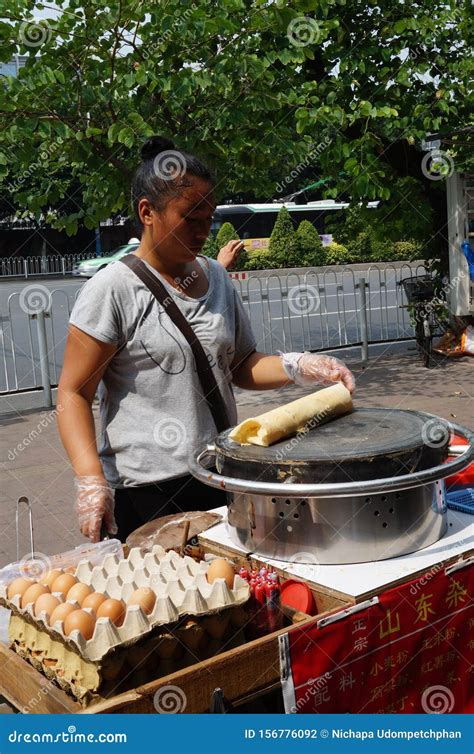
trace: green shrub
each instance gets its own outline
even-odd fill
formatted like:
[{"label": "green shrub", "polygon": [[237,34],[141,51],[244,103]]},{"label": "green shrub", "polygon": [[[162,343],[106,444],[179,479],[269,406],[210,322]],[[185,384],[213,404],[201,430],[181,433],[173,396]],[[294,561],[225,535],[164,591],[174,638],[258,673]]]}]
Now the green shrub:
[{"label": "green shrub", "polygon": [[402,261],[413,261],[421,259],[425,251],[425,245],[421,241],[414,240],[395,241],[394,248],[396,259]]},{"label": "green shrub", "polygon": [[299,240],[293,228],[292,220],[286,207],[282,207],[279,212],[270,237],[268,252],[275,268],[285,268],[299,266],[299,262],[301,255]]},{"label": "green shrub", "polygon": [[423,243],[413,240],[407,240],[394,242],[388,241],[374,244],[372,256],[372,261],[377,262],[404,261],[413,261],[422,258],[423,254]]},{"label": "green shrub", "polygon": [[202,254],[211,258],[216,259],[218,254],[219,248],[217,245],[216,240],[211,233],[206,240],[202,248],[201,253]]},{"label": "green shrub", "polygon": [[220,228],[217,234],[215,239],[217,246],[219,250],[224,246],[231,240],[239,240],[240,238],[234,226],[229,222],[225,222]]},{"label": "green shrub", "polygon": [[266,269],[270,269],[272,268],[270,255],[265,251],[257,251],[251,254],[246,254],[245,263],[242,269],[250,271],[257,270]]},{"label": "green shrub", "polygon": [[374,242],[372,234],[370,231],[365,231],[358,234],[354,240],[349,245],[353,262],[366,262],[371,261],[373,254],[373,248]]},{"label": "green shrub", "polygon": [[300,251],[300,262],[298,266],[320,266],[324,264],[325,256],[323,244],[318,232],[311,222],[307,220],[303,220],[299,225],[296,232],[299,241]]},{"label": "green shrub", "polygon": [[348,248],[340,244],[334,242],[324,247],[325,253],[325,264],[330,265],[335,264],[342,265],[351,263],[353,259],[352,255]]}]

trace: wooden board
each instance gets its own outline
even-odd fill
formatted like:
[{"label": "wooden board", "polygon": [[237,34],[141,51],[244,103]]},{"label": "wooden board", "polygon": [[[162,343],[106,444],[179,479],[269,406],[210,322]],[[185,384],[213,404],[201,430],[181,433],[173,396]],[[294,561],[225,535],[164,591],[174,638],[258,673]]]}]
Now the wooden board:
[{"label": "wooden board", "polygon": [[[116,713],[157,713],[154,703],[154,695],[165,687],[174,686],[181,690],[186,703],[183,713],[208,713],[213,690],[220,687],[227,699],[237,706],[249,699],[266,693],[280,686],[280,669],[278,636],[292,629],[287,627],[216,656],[212,658],[155,680],[134,689],[90,705],[85,709],[5,645],[0,643],[0,692],[17,710],[35,713],[74,713],[93,714]],[[314,617],[308,617],[297,626],[309,625],[328,613]]]},{"label": "wooden board", "polygon": [[[82,711],[89,714],[112,713],[156,713],[154,697],[160,690],[168,686],[177,687],[184,696],[187,705],[182,711],[188,713],[208,713],[213,690],[221,688],[226,698],[235,705],[241,704],[250,697],[259,696],[280,686],[280,668],[278,636],[292,629],[285,628],[260,638],[203,662],[151,682],[133,690],[91,706]],[[300,622],[299,627],[311,624],[322,615]]]}]

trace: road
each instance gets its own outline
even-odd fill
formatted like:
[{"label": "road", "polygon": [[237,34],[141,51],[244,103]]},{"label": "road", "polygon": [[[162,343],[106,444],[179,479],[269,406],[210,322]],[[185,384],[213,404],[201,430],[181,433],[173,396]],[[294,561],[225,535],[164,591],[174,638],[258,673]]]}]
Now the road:
[{"label": "road", "polygon": [[[249,315],[259,348],[264,352],[315,350],[360,342],[360,294],[357,284],[364,275],[367,282],[367,315],[370,341],[398,339],[412,334],[406,310],[399,309],[403,299],[397,281],[401,275],[400,271],[388,266],[387,270],[355,271],[351,270],[317,273],[311,272],[304,276],[293,274],[273,274],[265,278],[252,277],[234,282]],[[49,366],[52,382],[56,383],[61,369],[68,319],[76,297],[85,281],[81,279],[36,277],[25,280],[0,280],[0,392],[25,389],[40,385],[37,321],[31,317],[41,303],[49,307],[51,314],[45,321],[49,356]],[[401,273],[405,276],[410,272],[406,267]]]}]

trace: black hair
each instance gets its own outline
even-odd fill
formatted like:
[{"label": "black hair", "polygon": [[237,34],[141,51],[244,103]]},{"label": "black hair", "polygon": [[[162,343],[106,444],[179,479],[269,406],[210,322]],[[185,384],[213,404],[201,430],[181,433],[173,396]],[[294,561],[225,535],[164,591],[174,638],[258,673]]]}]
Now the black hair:
[{"label": "black hair", "polygon": [[140,223],[138,212],[138,202],[143,198],[147,198],[156,210],[162,210],[171,198],[178,197],[183,189],[191,185],[187,177],[192,176],[205,180],[214,186],[214,178],[209,168],[197,157],[176,148],[174,142],[167,138],[159,136],[152,136],[142,145],[141,154],[142,161],[136,170],[132,181],[131,198],[133,209],[136,219]]}]

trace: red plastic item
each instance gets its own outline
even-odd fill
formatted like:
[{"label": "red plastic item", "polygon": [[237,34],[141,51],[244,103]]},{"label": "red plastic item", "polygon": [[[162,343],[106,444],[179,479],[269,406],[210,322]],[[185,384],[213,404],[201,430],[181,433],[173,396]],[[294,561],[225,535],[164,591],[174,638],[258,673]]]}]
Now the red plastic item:
[{"label": "red plastic item", "polygon": [[261,583],[258,583],[255,587],[255,593],[254,591],[255,598],[258,603],[262,605],[264,605],[266,600],[265,585]]},{"label": "red plastic item", "polygon": [[317,611],[316,606],[312,592],[306,584],[292,579],[289,579],[281,584],[281,603],[294,609],[305,613],[309,615],[315,615]]},{"label": "red plastic item", "polygon": [[[467,467],[467,468],[462,471],[447,478],[445,481],[447,489],[462,486],[467,486],[474,487],[474,462]],[[467,445],[468,443],[464,438],[454,435],[451,441],[451,445]]]}]

